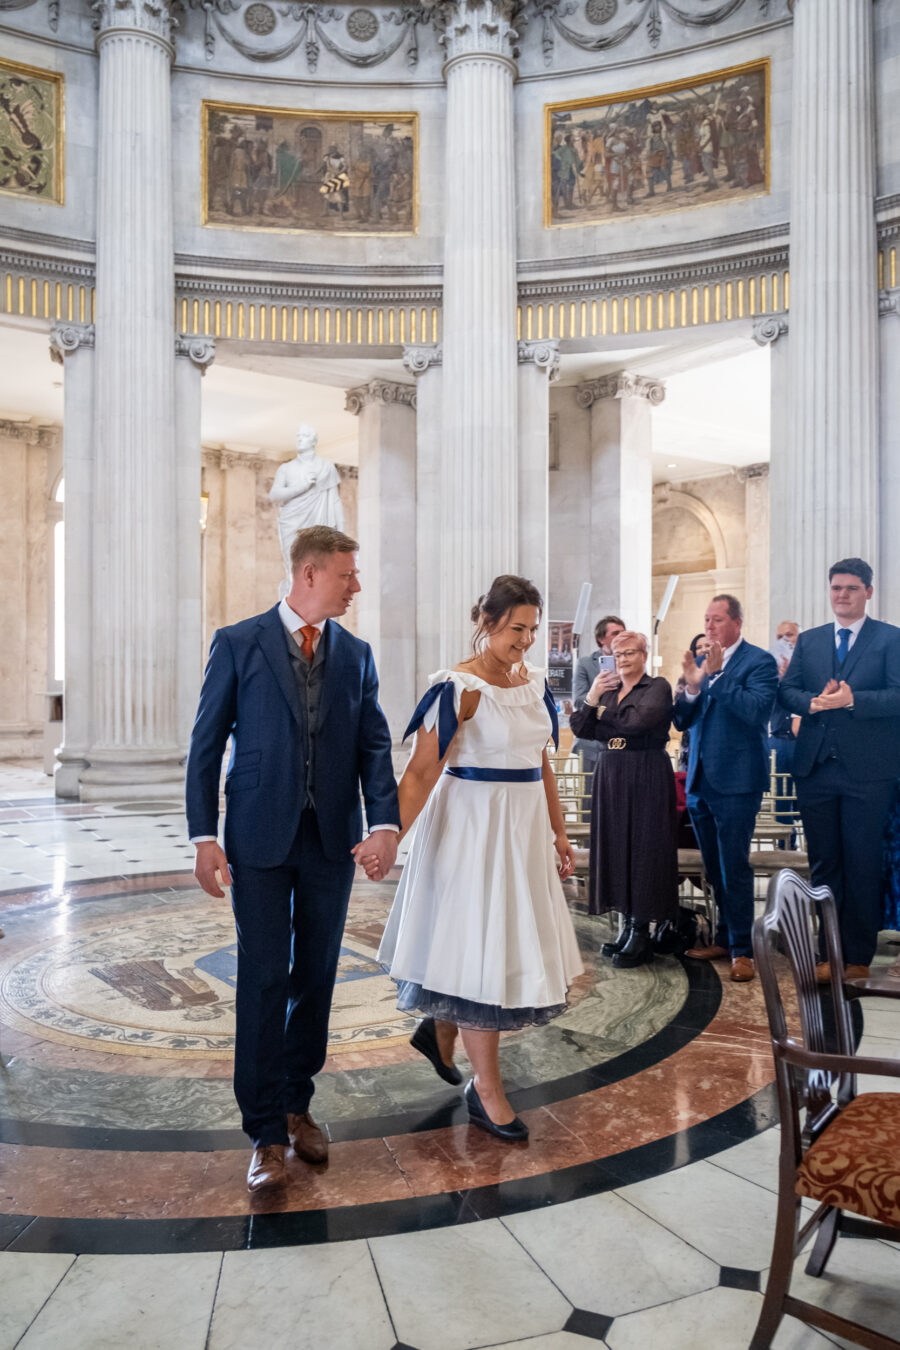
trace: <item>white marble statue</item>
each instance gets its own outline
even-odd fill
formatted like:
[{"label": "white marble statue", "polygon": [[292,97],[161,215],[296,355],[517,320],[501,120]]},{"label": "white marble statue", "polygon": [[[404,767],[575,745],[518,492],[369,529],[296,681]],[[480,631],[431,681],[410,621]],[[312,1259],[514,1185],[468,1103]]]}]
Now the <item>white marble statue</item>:
[{"label": "white marble statue", "polygon": [[339,473],[334,464],[316,454],[317,434],[314,428],[302,423],[296,431],[296,458],[278,467],[269,497],[279,505],[278,529],[286,579],[279,585],[279,598],[283,598],[291,588],[290,548],[297,531],[316,525],[325,525],[344,530],[344,512],[339,496]]}]

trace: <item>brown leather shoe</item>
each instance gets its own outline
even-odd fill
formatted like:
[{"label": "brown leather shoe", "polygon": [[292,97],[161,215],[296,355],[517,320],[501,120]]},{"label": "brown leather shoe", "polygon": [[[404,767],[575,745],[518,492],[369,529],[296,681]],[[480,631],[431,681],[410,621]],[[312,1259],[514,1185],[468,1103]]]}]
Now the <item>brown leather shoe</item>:
[{"label": "brown leather shoe", "polygon": [[267,1145],[255,1148],[247,1176],[247,1185],[249,1190],[253,1192],[280,1186],[286,1182],[285,1163],[285,1145]]},{"label": "brown leather shoe", "polygon": [[844,974],[844,979],[867,979],[870,975],[870,967],[865,965],[851,964],[845,967]]},{"label": "brown leather shoe", "polygon": [[287,1127],[290,1143],[296,1155],[308,1163],[319,1164],[328,1160],[328,1140],[324,1133],[311,1117],[310,1112],[300,1114],[287,1114]]},{"label": "brown leather shoe", "polygon": [[708,961],[722,959],[729,959],[730,955],[727,949],[715,944],[712,944],[708,946],[696,947],[689,949],[685,952],[685,956],[692,959]]},{"label": "brown leather shoe", "polygon": [[735,982],[746,982],[755,978],[755,966],[753,960],[748,957],[740,956],[732,959],[731,968],[730,979]]},{"label": "brown leather shoe", "polygon": [[831,968],[829,962],[824,961],[816,964],[815,971],[815,977],[818,984],[829,984],[831,977]]}]

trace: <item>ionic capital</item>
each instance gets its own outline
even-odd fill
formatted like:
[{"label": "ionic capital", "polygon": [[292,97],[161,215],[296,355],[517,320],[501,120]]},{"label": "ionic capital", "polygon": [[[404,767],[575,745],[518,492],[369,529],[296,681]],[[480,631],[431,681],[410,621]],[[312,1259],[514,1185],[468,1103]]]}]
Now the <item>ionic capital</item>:
[{"label": "ionic capital", "polygon": [[442,348],[440,344],[426,344],[422,345],[408,345],[403,347],[403,365],[413,376],[417,377],[425,373],[433,366],[438,366],[442,364]]},{"label": "ionic capital", "polygon": [[55,322],[51,329],[50,338],[50,356],[53,361],[62,365],[66,356],[71,354],[80,347],[94,348],[95,342],[95,329],[93,324],[82,324],[66,322]]},{"label": "ionic capital", "polygon": [[620,399],[628,397],[645,399],[656,407],[665,400],[665,386],[661,381],[624,371],[620,371],[582,383],[576,389],[576,401],[579,407],[589,408],[596,402],[609,399]]},{"label": "ionic capital", "polygon": [[772,315],[757,319],[752,326],[752,335],[755,342],[761,347],[770,346],[788,333],[788,320],[782,317]]},{"label": "ionic capital", "polygon": [[174,56],[173,31],[177,22],[171,13],[170,0],[91,0],[91,8],[94,15],[93,26],[97,34],[98,48],[112,33],[131,32],[157,40]]},{"label": "ionic capital", "polygon": [[737,469],[736,474],[738,481],[743,482],[768,478],[770,471],[770,466],[768,462],[759,462]]},{"label": "ionic capital", "polygon": [[900,288],[883,290],[879,294],[879,314],[881,318],[890,315],[900,316]]},{"label": "ionic capital", "polygon": [[423,0],[423,7],[432,14],[439,41],[446,53],[445,74],[452,65],[468,57],[493,57],[505,62],[514,69],[513,59],[518,33],[512,22],[522,7],[517,0]]},{"label": "ionic capital", "polygon": [[213,362],[216,355],[216,344],[214,338],[204,336],[185,334],[179,334],[175,340],[175,353],[177,357],[184,357],[189,359],[195,368],[199,369],[201,376],[205,375],[207,369]]},{"label": "ionic capital", "polygon": [[357,416],[367,407],[373,405],[394,405],[407,406],[415,410],[416,404],[416,392],[414,386],[384,380],[374,379],[366,384],[347,391],[345,402],[345,410]]},{"label": "ionic capital", "polygon": [[559,343],[557,339],[540,339],[536,340],[519,340],[517,347],[519,364],[533,363],[537,368],[546,372],[551,383],[559,378],[560,368]]}]

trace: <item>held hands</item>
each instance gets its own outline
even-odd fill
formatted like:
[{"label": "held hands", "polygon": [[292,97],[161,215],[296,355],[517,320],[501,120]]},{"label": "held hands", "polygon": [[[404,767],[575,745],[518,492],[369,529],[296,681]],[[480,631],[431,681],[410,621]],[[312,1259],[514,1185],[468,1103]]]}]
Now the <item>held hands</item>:
[{"label": "held hands", "polygon": [[357,864],[363,867],[369,880],[380,881],[388,874],[396,858],[398,843],[398,836],[394,831],[385,829],[376,829],[370,835],[355,846],[351,852]]},{"label": "held hands", "polygon": [[218,842],[210,840],[197,843],[194,874],[199,884],[206,893],[216,898],[221,898],[225,895],[221,887],[232,885],[230,870],[225,853]]},{"label": "held hands", "polygon": [[832,678],[828,681],[821,694],[811,700],[809,712],[815,713],[851,707],[854,700],[853,692],[849,685],[843,680],[839,682]]},{"label": "held hands", "polygon": [[564,833],[555,836],[554,844],[559,860],[557,864],[560,879],[565,880],[574,872],[576,861],[574,848]]}]

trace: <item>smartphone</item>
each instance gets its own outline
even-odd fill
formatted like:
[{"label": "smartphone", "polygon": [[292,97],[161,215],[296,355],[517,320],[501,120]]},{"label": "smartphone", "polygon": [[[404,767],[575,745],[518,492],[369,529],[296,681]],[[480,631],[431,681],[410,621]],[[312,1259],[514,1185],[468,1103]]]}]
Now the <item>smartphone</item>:
[{"label": "smartphone", "polygon": [[616,672],[616,664],[614,655],[600,655],[599,662],[599,668],[600,672]]}]

